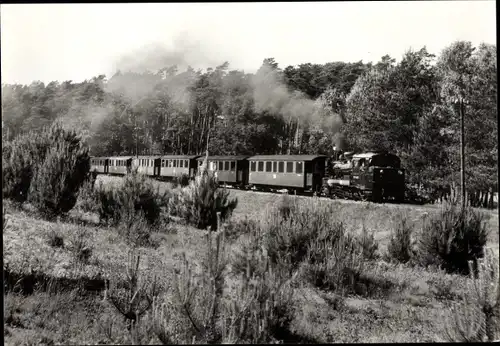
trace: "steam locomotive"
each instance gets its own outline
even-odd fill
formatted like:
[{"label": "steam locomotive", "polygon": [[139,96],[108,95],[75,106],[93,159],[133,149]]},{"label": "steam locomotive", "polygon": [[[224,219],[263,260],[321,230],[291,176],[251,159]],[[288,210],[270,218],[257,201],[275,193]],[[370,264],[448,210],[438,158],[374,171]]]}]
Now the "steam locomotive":
[{"label": "steam locomotive", "polygon": [[379,202],[391,200],[402,203],[404,199],[405,171],[401,167],[400,159],[396,155],[385,152],[369,152],[357,154],[347,153],[338,155],[333,159],[323,155],[266,155],[244,156],[188,156],[184,155],[96,157],[91,158],[91,171],[102,174],[125,175],[135,168],[139,172],[160,180],[169,180],[183,175],[193,178],[205,159],[207,160],[207,169],[215,174],[222,185],[236,188],[275,192],[285,190],[292,193],[303,194],[311,194],[333,198],[343,198]]}]

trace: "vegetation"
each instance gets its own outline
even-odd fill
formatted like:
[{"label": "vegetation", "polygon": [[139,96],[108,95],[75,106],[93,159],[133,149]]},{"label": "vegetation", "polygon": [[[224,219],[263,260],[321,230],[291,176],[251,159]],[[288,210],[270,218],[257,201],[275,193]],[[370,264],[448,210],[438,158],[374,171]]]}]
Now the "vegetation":
[{"label": "vegetation", "polygon": [[217,179],[213,173],[202,169],[194,180],[187,186],[180,189],[175,192],[175,197],[170,200],[169,207],[169,211],[174,215],[181,217],[189,224],[201,229],[206,229],[208,226],[215,230],[217,229],[217,213],[220,213],[222,219],[224,220],[229,217],[237,205],[237,199],[229,199],[229,191],[224,188],[220,188]]},{"label": "vegetation", "polygon": [[488,234],[486,226],[484,214],[475,210],[470,207],[462,208],[450,203],[445,203],[442,207],[439,213],[430,218],[423,228],[419,246],[419,254],[421,263],[425,265],[431,264],[444,267],[449,272],[457,272],[465,274],[469,274],[469,261],[471,261],[476,265],[477,260],[483,257]]},{"label": "vegetation", "polygon": [[[474,49],[469,42],[454,42],[436,58],[425,49],[407,52],[399,62],[386,55],[377,64],[351,63],[304,64],[280,69],[274,59],[266,59],[255,75],[230,70],[227,63],[205,72],[167,67],[154,73],[117,73],[107,81],[103,75],[77,84],[71,82],[2,86],[4,130],[2,156],[4,207],[3,224],[5,288],[5,338],[7,344],[95,344],[345,342],[481,341],[498,339],[499,325],[498,255],[485,249],[498,246],[498,215],[490,211],[479,212],[474,206],[492,206],[492,192],[496,191],[496,47],[482,44]],[[446,196],[450,201],[437,206],[376,205],[362,202],[344,202],[285,195],[276,202],[276,195],[231,191],[218,187],[216,178],[203,168],[193,182],[181,176],[173,185],[157,184],[138,172],[129,173],[114,187],[89,174],[89,156],[141,153],[199,154],[208,147],[210,154],[329,153],[333,145],[354,150],[385,149],[401,155],[414,193],[430,201]],[[452,98],[458,94],[468,99],[466,130],[468,179],[468,206],[462,209],[453,202],[458,169],[457,116]],[[33,207],[50,219],[41,221],[29,209]],[[383,253],[395,261],[383,261],[378,254]],[[53,216],[68,216],[55,222]]]},{"label": "vegetation", "polygon": [[388,246],[388,254],[390,258],[402,263],[407,263],[413,258],[414,254],[413,243],[412,244],[413,227],[409,225],[406,217],[399,217],[396,224]]},{"label": "vegetation", "polygon": [[[482,44],[474,48],[470,42],[459,41],[452,43],[436,56],[425,48],[406,52],[398,62],[388,55],[373,63],[352,62],[309,63],[281,68],[273,58],[264,59],[258,71],[252,74],[230,69],[229,62],[200,72],[190,68],[181,72],[174,66],[167,66],[157,71],[140,73],[118,72],[108,78],[101,75],[76,84],[69,81],[48,83],[34,82],[30,85],[2,85],[4,143],[30,131],[38,131],[60,118],[69,127],[83,129],[93,156],[127,155],[138,154],[201,154],[207,148],[212,155],[249,154],[330,154],[334,145],[346,150],[387,149],[401,156],[410,184],[419,195],[413,198],[435,200],[447,195],[459,182],[459,117],[453,100],[460,95],[467,100],[465,130],[468,197],[473,206],[492,207],[496,183],[497,156],[496,45]],[[13,171],[17,177],[9,191],[16,196],[22,196],[15,188],[22,176],[32,174],[24,170],[22,161],[17,159]],[[16,156],[21,156],[17,144],[15,150],[6,145],[2,152],[13,150]],[[29,156],[21,155],[28,162]]]},{"label": "vegetation", "polygon": [[169,194],[168,189],[160,194],[159,187],[155,187],[151,179],[145,175],[138,173],[134,171],[123,178],[123,183],[119,186],[108,187],[101,183],[96,188],[93,200],[101,220],[108,221],[115,226],[122,222],[129,226],[136,221],[139,212],[151,226],[159,221],[162,207],[166,207],[168,202]]},{"label": "vegetation", "polygon": [[[248,203],[243,200],[229,219],[207,232],[172,221],[169,225],[175,232],[164,233],[161,225],[150,227],[145,219],[134,217],[138,230],[142,229],[158,244],[153,247],[131,241],[134,236],[126,237],[122,225],[109,228],[102,224],[93,227],[60,222],[40,221],[6,203],[9,221],[4,233],[7,292],[5,298],[6,342],[23,343],[35,333],[39,343],[110,343],[114,344],[209,343],[331,342],[439,341],[449,336],[459,341],[464,326],[471,326],[474,332],[484,329],[482,339],[495,330],[497,290],[487,283],[495,281],[495,271],[478,266],[477,276],[452,275],[440,269],[379,261],[376,252],[390,244],[390,231],[385,241],[380,235],[388,228],[379,222],[387,220],[390,227],[402,227],[390,220],[400,213],[395,206],[351,202],[345,203],[309,198],[270,195],[278,202],[255,215],[251,213],[259,203],[252,202],[248,211],[240,208]],[[417,240],[424,236],[414,218],[420,212],[413,210],[404,217]],[[248,192],[238,200],[254,196],[264,201],[267,195]],[[440,218],[440,209],[426,207],[432,218]],[[443,312],[449,315],[447,326],[443,325]],[[89,290],[101,290],[100,294],[85,294]],[[487,257],[486,268],[493,262]]]},{"label": "vegetation", "polygon": [[457,304],[452,311],[451,321],[448,322],[447,329],[447,335],[450,341],[455,342],[482,342],[487,341],[491,342],[497,340],[500,336],[500,294],[499,283],[500,281],[498,259],[489,250],[477,269],[477,275],[474,274],[472,263],[469,261],[470,269],[470,280],[468,284],[469,289],[463,300],[462,304]]}]

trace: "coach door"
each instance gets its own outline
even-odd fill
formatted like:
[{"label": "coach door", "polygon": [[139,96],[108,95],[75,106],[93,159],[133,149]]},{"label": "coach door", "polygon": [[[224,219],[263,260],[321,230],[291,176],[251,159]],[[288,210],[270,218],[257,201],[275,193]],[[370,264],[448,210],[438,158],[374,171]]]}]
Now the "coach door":
[{"label": "coach door", "polygon": [[160,176],[161,162],[161,158],[159,159],[155,159],[154,162],[154,176]]},{"label": "coach door", "polygon": [[319,192],[323,183],[323,178],[325,175],[325,163],[326,159],[324,158],[317,158],[317,159],[313,161],[313,165],[314,169],[313,174],[313,191]]}]

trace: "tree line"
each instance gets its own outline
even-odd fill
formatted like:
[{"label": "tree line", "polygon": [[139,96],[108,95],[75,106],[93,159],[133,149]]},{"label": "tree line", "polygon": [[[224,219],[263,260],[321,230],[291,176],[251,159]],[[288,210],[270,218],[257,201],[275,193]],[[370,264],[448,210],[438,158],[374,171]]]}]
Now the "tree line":
[{"label": "tree line", "polygon": [[399,155],[407,172],[408,183],[431,196],[437,197],[440,191],[448,191],[460,182],[460,119],[456,100],[460,98],[466,101],[465,111],[466,175],[469,198],[473,205],[492,206],[492,192],[497,192],[497,120],[496,45],[484,44],[474,47],[470,42],[458,41],[447,46],[437,57],[425,48],[407,51],[398,62],[387,54],[376,63],[356,63],[336,62],[321,64],[306,63],[282,69],[273,58],[265,59],[261,67],[254,73],[232,70],[227,63],[203,71],[190,68],[180,72],[176,66],[167,66],[157,71],[137,72],[119,71],[108,79],[103,74],[76,84],[71,81],[44,83],[37,81],[27,85],[2,84],[3,141],[8,141],[20,134],[39,130],[60,118],[68,127],[80,129],[94,156],[149,154],[201,154],[207,149],[213,155],[260,154],[332,154],[334,146],[347,151],[388,150]]}]

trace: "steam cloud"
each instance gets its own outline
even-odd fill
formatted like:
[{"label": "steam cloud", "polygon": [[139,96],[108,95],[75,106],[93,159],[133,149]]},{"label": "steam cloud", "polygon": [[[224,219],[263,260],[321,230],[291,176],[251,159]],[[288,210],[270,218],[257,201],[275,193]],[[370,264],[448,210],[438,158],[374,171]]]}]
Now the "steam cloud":
[{"label": "steam cloud", "polygon": [[315,125],[320,127],[332,134],[337,132],[342,120],[339,115],[334,113],[323,103],[321,99],[315,100],[310,99],[304,94],[298,91],[290,92],[285,84],[279,80],[276,71],[269,66],[263,65],[254,77],[253,82],[255,107],[257,111],[267,111],[271,113],[280,115],[287,121],[294,122],[298,122],[299,126]]},{"label": "steam cloud", "polygon": [[[176,37],[171,48],[164,45],[149,45],[121,57],[114,63],[114,68],[123,74],[114,76],[105,85],[105,91],[123,95],[132,107],[144,99],[154,94],[159,84],[166,85],[166,90],[174,102],[182,106],[187,106],[191,97],[189,90],[190,81],[182,78],[182,74],[189,68],[213,68],[224,63],[214,59],[209,46],[201,43],[182,33]],[[332,136],[337,137],[338,129],[341,124],[341,118],[327,107],[321,99],[311,100],[304,94],[300,92],[290,92],[285,84],[278,77],[276,71],[264,64],[257,73],[253,75],[252,84],[254,91],[253,95],[255,110],[259,112],[266,111],[272,114],[282,116],[284,120],[290,123],[297,122],[300,128],[307,126],[320,127]],[[91,130],[95,130],[112,110],[107,108],[94,106],[89,108],[83,120],[91,123]],[[75,122],[74,117],[68,116],[67,121],[70,126],[78,126]]]}]

